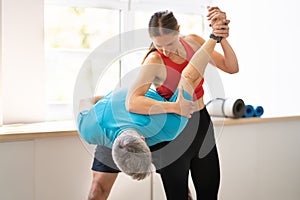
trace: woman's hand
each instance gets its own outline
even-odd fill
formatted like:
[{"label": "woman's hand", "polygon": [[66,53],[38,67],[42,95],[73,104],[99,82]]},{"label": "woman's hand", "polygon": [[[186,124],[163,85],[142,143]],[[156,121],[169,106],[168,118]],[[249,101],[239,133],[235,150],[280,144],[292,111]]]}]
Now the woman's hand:
[{"label": "woman's hand", "polygon": [[209,14],[208,12],[207,19],[211,21],[210,26],[212,27],[213,31],[212,33],[216,36],[219,36],[223,38],[227,38],[229,35],[229,28],[228,24],[230,23],[230,20],[226,19],[226,13],[221,11],[218,7],[209,7],[209,6],[207,7]]},{"label": "woman's hand", "polygon": [[228,24],[230,23],[230,20],[222,20],[222,22],[218,22],[213,25],[215,26],[212,26],[213,31],[212,32],[215,36],[219,36],[223,38],[227,38],[229,35],[229,28]]},{"label": "woman's hand", "polygon": [[176,109],[175,113],[182,116],[189,118],[191,118],[191,114],[193,114],[194,110],[195,103],[192,101],[185,99],[183,95],[183,89],[181,88],[179,88],[178,94],[176,102]]},{"label": "woman's hand", "polygon": [[218,7],[212,7],[208,6],[207,8],[208,10],[207,19],[211,21],[210,26],[213,26],[217,21],[222,20],[226,20],[226,13],[221,11]]}]

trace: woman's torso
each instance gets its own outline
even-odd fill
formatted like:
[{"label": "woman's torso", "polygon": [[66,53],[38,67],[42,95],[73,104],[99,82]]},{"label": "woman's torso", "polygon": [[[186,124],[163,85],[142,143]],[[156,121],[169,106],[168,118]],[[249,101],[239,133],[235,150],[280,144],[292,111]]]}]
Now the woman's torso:
[{"label": "woman's torso", "polygon": [[[171,96],[176,89],[178,85],[182,70],[184,69],[195,52],[199,48],[199,44],[194,44],[194,42],[185,37],[186,38],[180,38],[181,43],[184,47],[185,52],[179,55],[173,55],[169,57],[164,56],[160,51],[153,52],[159,55],[161,64],[163,64],[164,68],[157,72],[157,78],[162,83],[158,84],[154,84],[158,93],[162,96],[167,99]],[[202,79],[199,84],[195,91],[195,96],[194,100],[197,106],[194,111],[202,110],[205,107],[203,99],[203,93],[204,95],[203,87],[203,83],[204,79]]]}]

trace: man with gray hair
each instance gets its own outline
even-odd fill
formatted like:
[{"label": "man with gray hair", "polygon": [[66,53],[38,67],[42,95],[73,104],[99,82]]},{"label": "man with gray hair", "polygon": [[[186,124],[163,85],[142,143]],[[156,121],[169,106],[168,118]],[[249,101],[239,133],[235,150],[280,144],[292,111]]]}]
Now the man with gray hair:
[{"label": "man with gray hair", "polygon": [[155,90],[149,89],[145,96],[155,100],[170,104],[171,109],[162,114],[157,114],[157,110],[161,113],[162,106],[154,107],[149,115],[136,114],[128,111],[126,102],[130,100],[130,95],[132,91],[128,91],[128,88],[120,88],[110,93],[103,97],[97,97],[80,101],[80,113],[78,116],[78,129],[81,136],[87,143],[101,145],[112,148],[112,152],[114,161],[123,172],[135,179],[141,180],[148,176],[152,170],[152,166],[151,153],[149,147],[163,141],[170,141],[175,139],[180,133],[186,125],[188,120],[193,112],[193,104],[192,97],[195,89],[203,75],[206,66],[217,42],[217,37],[215,36],[208,39],[199,50],[194,54],[189,63],[184,69],[177,89],[173,96],[168,100],[160,96]]},{"label": "man with gray hair", "polygon": [[113,145],[113,149],[112,153],[113,159],[119,168],[125,173],[129,175],[134,179],[141,180],[148,176],[152,170],[152,163],[150,150],[143,137],[140,136],[136,131],[132,130],[127,130],[120,135],[115,141]]}]

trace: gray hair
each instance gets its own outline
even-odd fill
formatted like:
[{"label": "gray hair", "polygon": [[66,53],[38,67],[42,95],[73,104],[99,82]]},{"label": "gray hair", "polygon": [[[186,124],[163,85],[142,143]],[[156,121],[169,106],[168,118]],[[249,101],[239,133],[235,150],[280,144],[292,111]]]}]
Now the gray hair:
[{"label": "gray hair", "polygon": [[141,180],[145,178],[151,174],[152,168],[152,163],[151,154],[150,150],[145,141],[141,138],[124,132],[116,138],[113,144],[112,153],[113,159],[117,166],[121,170],[126,174],[137,180]]}]

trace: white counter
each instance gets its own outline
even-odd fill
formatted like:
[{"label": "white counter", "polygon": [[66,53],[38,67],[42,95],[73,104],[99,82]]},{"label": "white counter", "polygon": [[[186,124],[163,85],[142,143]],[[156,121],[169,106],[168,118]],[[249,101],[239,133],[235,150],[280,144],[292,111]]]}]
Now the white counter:
[{"label": "white counter", "polygon": [[[300,192],[300,116],[293,117],[265,118],[225,119],[214,119],[215,130],[221,165],[221,182],[219,198],[223,200],[233,200],[237,199],[248,200],[264,200],[268,199],[277,200],[299,200]],[[51,122],[45,123],[8,125],[0,127],[0,163],[1,167],[0,174],[0,199],[23,199],[27,200],[38,199],[48,200],[57,199],[66,199],[79,200],[86,199],[91,181],[91,165],[93,157],[92,153],[82,142],[78,135],[73,122]],[[130,199],[165,200],[163,189],[158,175],[153,175],[153,180],[149,178],[141,182],[134,181],[122,174],[114,186],[109,200]]]}]

